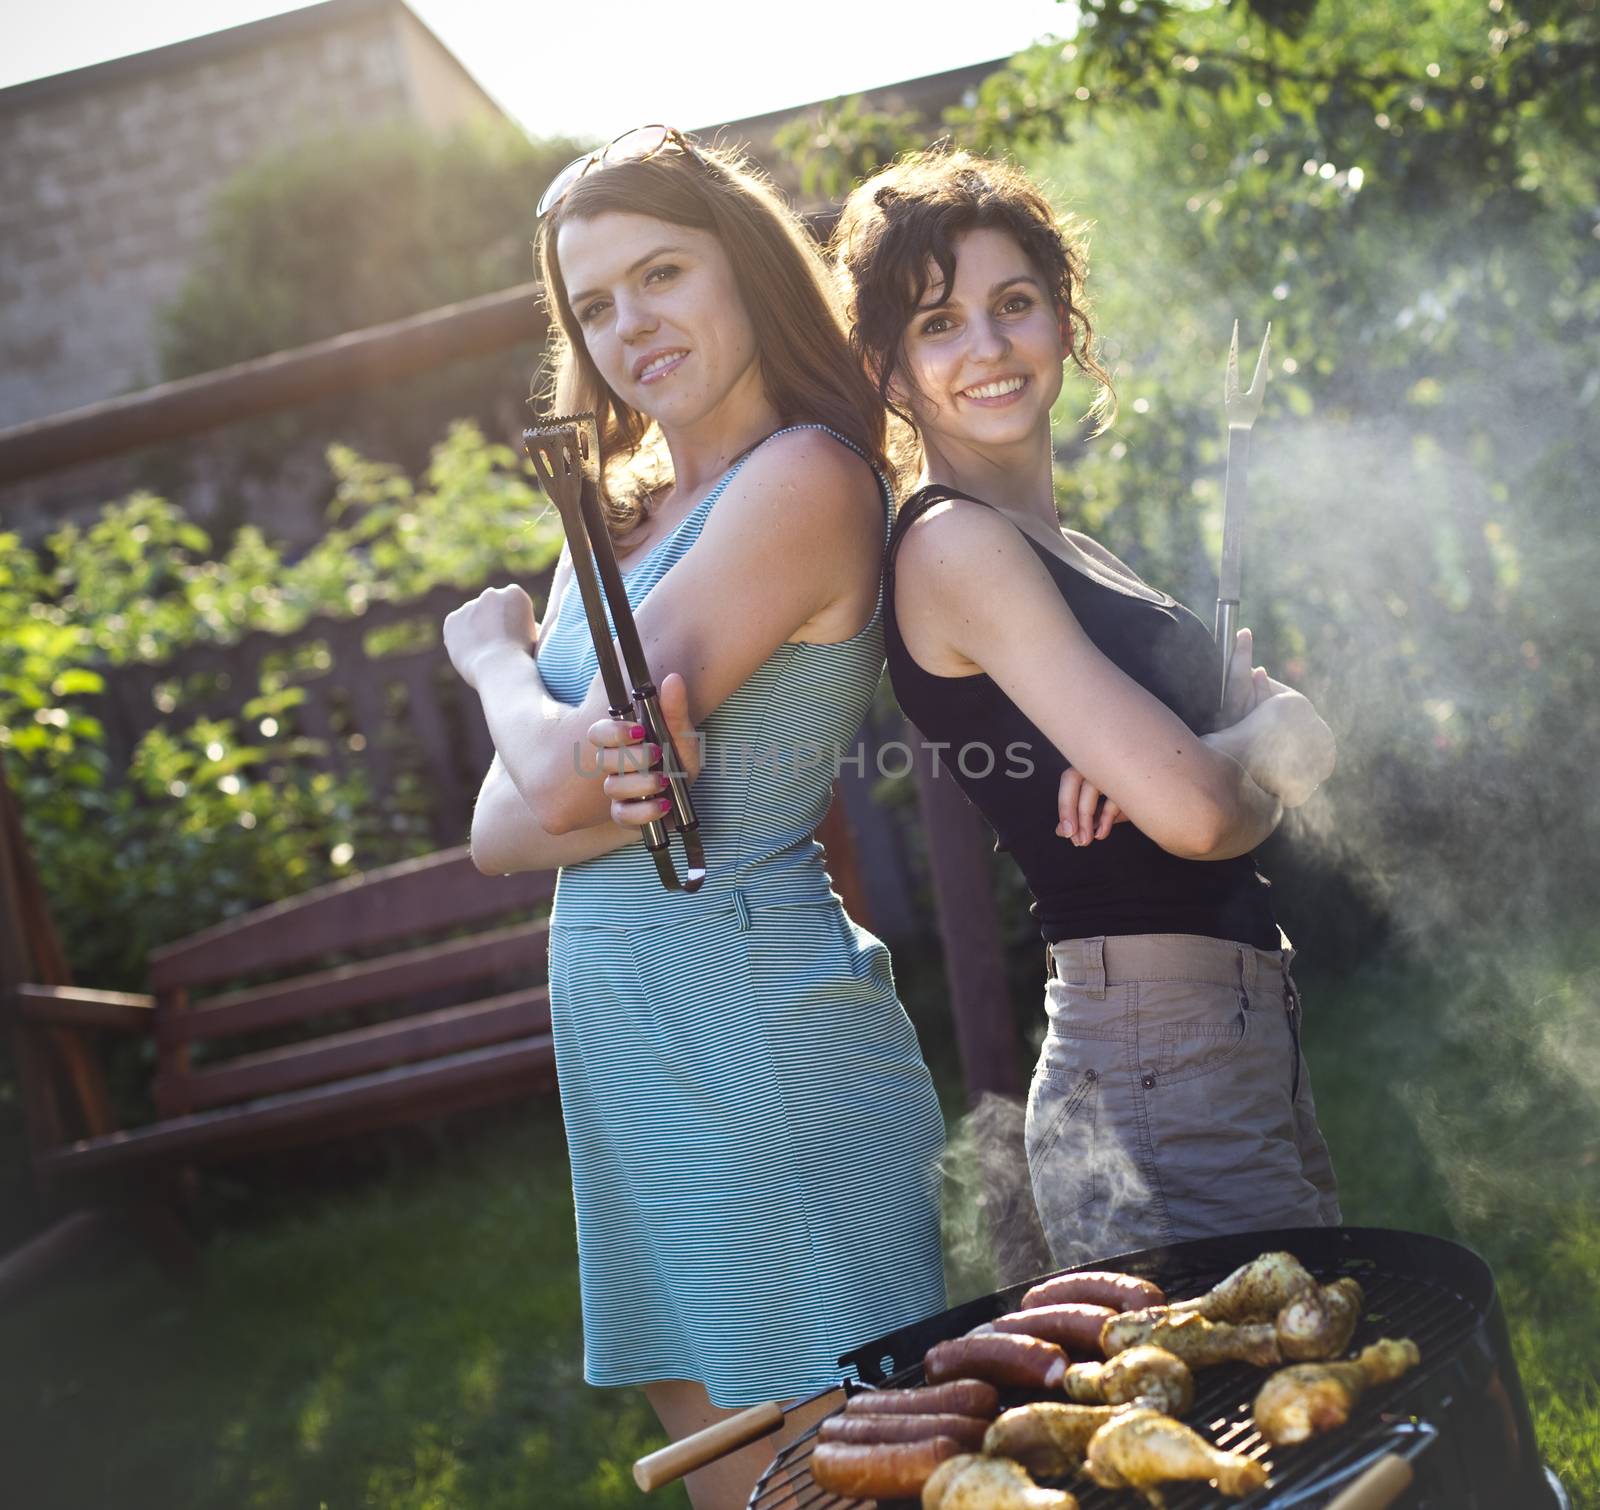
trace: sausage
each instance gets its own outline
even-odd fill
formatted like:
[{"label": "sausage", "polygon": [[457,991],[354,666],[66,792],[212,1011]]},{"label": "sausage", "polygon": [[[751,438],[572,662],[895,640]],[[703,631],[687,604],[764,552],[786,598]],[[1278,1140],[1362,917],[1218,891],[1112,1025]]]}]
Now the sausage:
[{"label": "sausage", "polygon": [[1033,1337],[1007,1333],[995,1333],[984,1335],[969,1335],[937,1344],[924,1355],[927,1378],[934,1383],[954,1377],[980,1376],[995,1383],[1043,1390],[1058,1384],[1065,1375],[1068,1359],[1060,1346]]},{"label": "sausage", "polygon": [[1105,1306],[1079,1303],[1061,1303],[1015,1312],[998,1317],[984,1328],[977,1329],[973,1335],[980,1335],[987,1331],[1026,1335],[1092,1356],[1098,1356],[1101,1328],[1110,1317],[1118,1313]]},{"label": "sausage", "polygon": [[869,1390],[852,1395],[846,1405],[846,1414],[912,1413],[925,1414],[947,1413],[992,1419],[999,1411],[999,1396],[993,1385],[975,1378],[956,1378],[951,1381],[924,1388]]},{"label": "sausage", "polygon": [[880,1443],[928,1440],[937,1437],[948,1437],[960,1443],[964,1450],[976,1451],[980,1448],[989,1425],[987,1418],[955,1414],[900,1414],[885,1412],[877,1414],[838,1414],[825,1419],[818,1430],[818,1442]]},{"label": "sausage", "polygon": [[1164,1292],[1153,1282],[1127,1275],[1102,1271],[1092,1271],[1057,1276],[1032,1287],[1023,1296],[1022,1309],[1029,1309],[1074,1302],[1104,1306],[1119,1312],[1167,1304]]},{"label": "sausage", "polygon": [[855,1498],[892,1499],[916,1498],[938,1465],[961,1452],[959,1444],[946,1436],[921,1441],[880,1444],[820,1443],[810,1458],[815,1483],[825,1491]]}]

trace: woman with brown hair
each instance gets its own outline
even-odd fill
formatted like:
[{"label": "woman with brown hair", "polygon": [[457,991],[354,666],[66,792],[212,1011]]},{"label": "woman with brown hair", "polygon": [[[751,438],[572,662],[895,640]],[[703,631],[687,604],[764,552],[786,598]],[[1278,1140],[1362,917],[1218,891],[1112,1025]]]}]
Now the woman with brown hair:
[{"label": "woman with brown hair", "polygon": [[[940,1109],[881,943],[846,917],[813,834],[827,807],[837,752],[853,744],[883,668],[880,570],[891,505],[882,474],[883,412],[850,352],[822,256],[767,183],[732,155],[647,127],[570,166],[545,195],[538,248],[556,344],[553,408],[600,415],[610,527],[639,632],[694,791],[708,871],[698,892],[665,891],[640,840],[640,824],[665,810],[657,750],[638,760],[642,729],[613,722],[565,551],[540,625],[521,588],[490,589],[445,622],[453,664],[479,694],[497,749],[473,822],[473,856],[486,872],[561,866],[550,928],[551,1013],[576,1204],[588,1382],[643,1385],[670,1436],[679,1437],[742,1405],[809,1394],[838,1379],[841,1352],[944,1306],[939,1234]],[[741,1504],[774,1448],[770,1439],[690,1478],[696,1506]]]},{"label": "woman with brown hair", "polygon": [[853,345],[884,398],[914,434],[922,485],[900,505],[887,561],[885,623],[889,670],[901,707],[924,736],[958,752],[953,773],[1021,867],[1048,950],[1047,1030],[1028,1099],[1025,1145],[1036,1201],[1055,1259],[1064,1264],[1206,1234],[1338,1221],[1337,1193],[1299,1044],[1300,1006],[1283,937],[1250,852],[1333,768],[1333,738],[1307,699],[1251,668],[1248,630],[1233,647],[1230,706],[1217,717],[1218,657],[1209,631],[1193,614],[1086,535],[1063,527],[1054,497],[1051,414],[1068,360],[1099,388],[1093,411],[1105,424],[1112,398],[1083,301],[1083,249],[1020,170],[961,152],[929,151],[891,165],[851,193],[834,238],[850,301]]}]

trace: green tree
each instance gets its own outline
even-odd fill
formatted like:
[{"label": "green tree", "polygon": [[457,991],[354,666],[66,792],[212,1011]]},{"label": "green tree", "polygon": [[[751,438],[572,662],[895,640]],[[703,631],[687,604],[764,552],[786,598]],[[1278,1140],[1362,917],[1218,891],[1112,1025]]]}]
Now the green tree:
[{"label": "green tree", "polygon": [[1089,445],[1072,438],[1083,389],[1063,398],[1059,496],[1063,510],[1206,613],[1213,594],[1222,487],[1221,362],[1235,317],[1250,348],[1271,320],[1275,368],[1253,449],[1245,611],[1264,657],[1326,705],[1342,732],[1341,772],[1297,855],[1275,857],[1291,931],[1334,933],[1341,910],[1318,904],[1293,917],[1295,899],[1319,895],[1289,872],[1315,857],[1357,877],[1412,935],[1452,945],[1471,918],[1544,926],[1600,884],[1587,755],[1600,739],[1600,715],[1585,692],[1600,656],[1600,628],[1586,605],[1600,555],[1593,528],[1600,382],[1599,89],[1594,1],[1444,0],[1428,7],[1336,0],[1291,6],[1120,3],[1086,5],[1074,40],[1025,52],[944,123],[957,143],[1021,155],[1066,207],[1094,220],[1092,296],[1122,400],[1116,429]]},{"label": "green tree", "polygon": [[774,136],[774,147],[797,167],[803,195],[840,199],[852,183],[902,152],[922,146],[925,135],[920,114],[913,112],[887,112],[870,110],[857,95],[826,105],[816,117],[799,116],[779,128]]}]

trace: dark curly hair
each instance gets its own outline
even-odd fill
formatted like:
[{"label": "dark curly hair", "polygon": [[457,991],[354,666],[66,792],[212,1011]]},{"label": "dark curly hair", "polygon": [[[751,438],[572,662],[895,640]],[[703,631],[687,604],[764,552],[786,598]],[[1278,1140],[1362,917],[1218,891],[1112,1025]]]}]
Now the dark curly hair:
[{"label": "dark curly hair", "polygon": [[1088,414],[1096,419],[1095,435],[1105,430],[1115,416],[1115,397],[1110,376],[1093,352],[1094,334],[1084,294],[1088,258],[1080,224],[1058,216],[1040,190],[1014,165],[942,146],[902,156],[856,187],[847,199],[830,244],[848,310],[851,348],[876,383],[882,403],[916,436],[915,420],[890,399],[890,389],[903,358],[903,336],[930,285],[930,259],[947,289],[955,281],[955,238],[974,229],[993,228],[1012,234],[1041,275],[1065,321],[1070,360],[1098,386]]}]

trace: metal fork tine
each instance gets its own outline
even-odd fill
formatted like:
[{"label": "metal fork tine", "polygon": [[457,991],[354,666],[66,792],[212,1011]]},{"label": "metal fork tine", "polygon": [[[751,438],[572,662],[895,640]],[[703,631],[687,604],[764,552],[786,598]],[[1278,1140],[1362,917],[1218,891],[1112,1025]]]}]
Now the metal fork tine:
[{"label": "metal fork tine", "polygon": [[553,490],[559,485],[558,478],[564,480],[571,475],[572,468],[560,435],[546,434],[530,438],[527,448],[545,491],[554,496]]},{"label": "metal fork tine", "polygon": [[548,493],[553,477],[549,463],[549,459],[545,452],[543,442],[530,437],[525,448],[526,452],[533,464],[541,484]]},{"label": "metal fork tine", "polygon": [[1239,322],[1235,320],[1225,372],[1224,399],[1226,415],[1230,426],[1250,427],[1259,413],[1264,396],[1272,323],[1267,324],[1250,387],[1241,391],[1239,384],[1238,354]]},{"label": "metal fork tine", "polygon": [[1251,386],[1248,392],[1251,397],[1259,399],[1264,394],[1264,385],[1270,345],[1271,327],[1270,320],[1266,327],[1256,366],[1253,374]]}]

